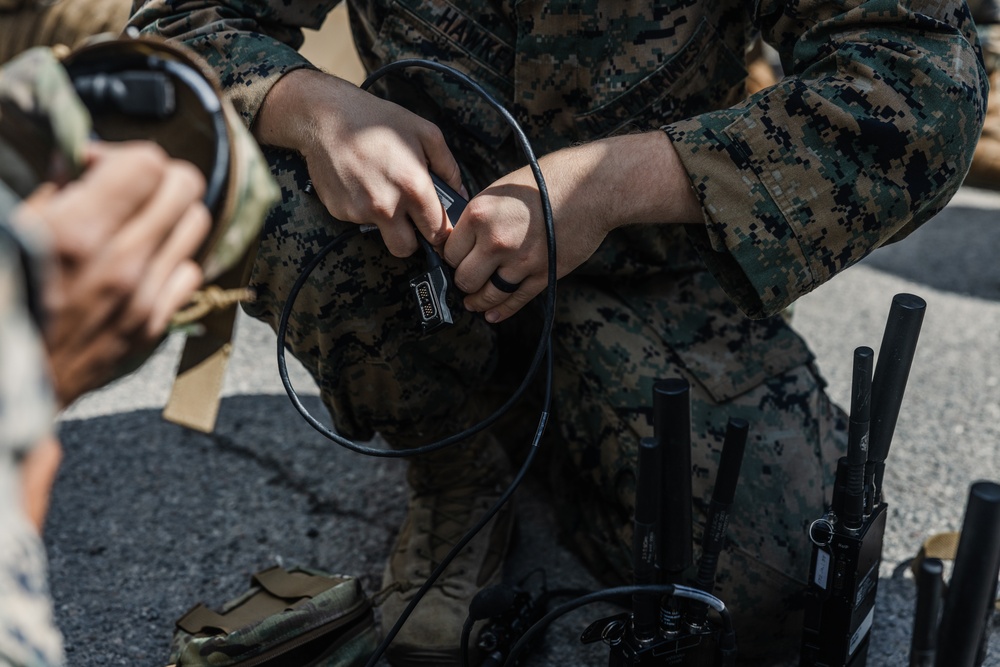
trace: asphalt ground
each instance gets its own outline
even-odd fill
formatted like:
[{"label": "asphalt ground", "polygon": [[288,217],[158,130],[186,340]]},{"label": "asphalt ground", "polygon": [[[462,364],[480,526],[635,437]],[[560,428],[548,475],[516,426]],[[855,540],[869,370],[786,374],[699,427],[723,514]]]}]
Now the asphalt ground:
[{"label": "asphalt ground", "polygon": [[[362,457],[324,440],[294,411],[278,379],[273,332],[256,321],[240,319],[217,429],[210,435],[193,432],[160,419],[181,343],[171,338],[139,372],[78,402],[60,420],[66,457],[55,488],[45,534],[58,622],[65,635],[70,666],[166,666],[173,621],[198,601],[216,606],[244,591],[251,573],[274,564],[302,564],[359,576],[369,594],[378,589],[384,560],[404,513],[404,462]],[[897,567],[913,555],[927,535],[960,528],[970,483],[978,479],[999,480],[1000,368],[995,351],[1000,338],[1000,224],[1000,195],[965,188],[942,213],[902,243],[882,249],[795,304],[795,323],[810,343],[837,403],[848,404],[852,351],[858,344],[878,348],[892,295],[906,291],[925,298],[928,308],[887,467],[886,487],[889,509],[869,666],[906,665],[914,601],[914,582]],[[555,539],[555,525],[542,488],[530,480],[518,493],[518,539],[505,573],[512,582],[539,566],[545,569],[549,588],[597,588],[597,583]],[[603,611],[586,608],[564,618],[550,629],[529,665],[606,665],[604,645],[580,646],[579,633]],[[292,378],[310,411],[323,415],[313,383],[292,361]],[[994,635],[986,665],[1000,666],[1000,647]]]}]

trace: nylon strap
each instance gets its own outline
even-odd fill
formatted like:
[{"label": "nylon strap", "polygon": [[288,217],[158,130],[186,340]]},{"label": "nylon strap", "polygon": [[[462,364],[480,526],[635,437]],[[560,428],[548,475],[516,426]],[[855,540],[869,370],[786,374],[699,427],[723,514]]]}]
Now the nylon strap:
[{"label": "nylon strap", "polygon": [[942,560],[954,560],[956,555],[960,536],[960,531],[953,531],[933,535],[925,540],[911,566],[912,573],[916,574],[922,561],[927,558],[936,558]]},{"label": "nylon strap", "polygon": [[234,307],[208,315],[202,322],[205,327],[204,335],[187,337],[172,391],[162,415],[165,420],[205,433],[212,433],[217,419],[225,373],[232,350],[231,339],[235,323],[236,311]]},{"label": "nylon strap", "polygon": [[[911,572],[916,576],[923,561],[927,558],[936,558],[943,561],[953,561],[956,556],[960,538],[960,531],[952,531],[933,535],[925,540],[916,556],[912,561],[910,565]],[[996,600],[994,607],[1000,611],[1000,600]]]},{"label": "nylon strap", "polygon": [[[226,370],[232,351],[232,342],[238,305],[233,301],[222,303],[222,307],[209,311],[198,323],[204,330],[198,335],[188,335],[170,395],[162,414],[165,420],[205,433],[211,433],[214,429],[221,401],[221,393]],[[216,280],[214,284],[221,290],[237,290],[246,285],[256,252],[256,242],[249,248],[246,258]]]},{"label": "nylon strap", "polygon": [[312,598],[328,590],[338,584],[341,580],[300,572],[288,572],[277,565],[266,570],[253,574],[252,583],[258,585],[276,597],[291,599],[307,597]]},{"label": "nylon strap", "polygon": [[192,635],[196,635],[203,632],[207,629],[216,629],[226,634],[232,633],[232,628],[227,618],[200,603],[192,608],[176,622],[176,626]]},{"label": "nylon strap", "polygon": [[251,578],[251,586],[261,589],[238,604],[221,614],[199,603],[176,622],[177,627],[193,635],[208,634],[218,631],[226,634],[255,623],[292,605],[305,598],[313,598],[341,583],[343,579],[316,575],[300,571],[288,572],[278,565],[254,574]]}]

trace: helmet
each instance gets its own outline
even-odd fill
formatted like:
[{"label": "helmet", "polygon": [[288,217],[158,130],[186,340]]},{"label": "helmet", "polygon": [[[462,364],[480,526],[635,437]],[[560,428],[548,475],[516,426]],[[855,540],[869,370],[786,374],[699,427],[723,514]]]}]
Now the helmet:
[{"label": "helmet", "polygon": [[108,141],[144,139],[156,142],[171,156],[195,164],[206,178],[205,204],[212,213],[216,224],[199,257],[208,282],[213,280],[241,259],[257,236],[265,215],[280,195],[257,144],[242,123],[234,108],[222,97],[210,71],[193,53],[181,46],[152,38],[125,38],[96,40],[70,52],[62,62],[79,97],[90,112],[94,135]]},{"label": "helmet", "polygon": [[63,55],[61,62],[55,50],[43,46],[28,50],[0,69],[0,178],[23,197],[44,181],[64,182],[78,176],[83,167],[84,148],[94,137],[105,141],[152,140],[174,158],[187,160],[199,168],[206,180],[205,202],[213,217],[213,229],[198,255],[208,284],[239,263],[255,240],[266,215],[280,194],[258,146],[233,108],[221,95],[208,68],[187,48],[152,38],[97,39]]}]

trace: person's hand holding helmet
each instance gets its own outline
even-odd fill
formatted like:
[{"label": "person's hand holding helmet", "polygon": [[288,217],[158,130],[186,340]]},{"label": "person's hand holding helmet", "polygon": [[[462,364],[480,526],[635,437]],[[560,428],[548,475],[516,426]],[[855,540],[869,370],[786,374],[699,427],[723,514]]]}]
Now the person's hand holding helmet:
[{"label": "person's hand holding helmet", "polygon": [[204,176],[189,163],[169,158],[163,150],[148,141],[116,144],[94,144],[90,149],[89,164],[82,177],[65,185],[44,184],[16,210],[15,221],[21,225],[42,225],[49,239],[52,263],[43,277],[41,293],[44,315],[43,335],[49,357],[54,387],[61,407],[68,405],[82,394],[109,381],[127,359],[150,349],[162,337],[174,312],[186,304],[202,281],[202,270],[192,258],[210,230],[211,218],[201,201],[204,190]]}]

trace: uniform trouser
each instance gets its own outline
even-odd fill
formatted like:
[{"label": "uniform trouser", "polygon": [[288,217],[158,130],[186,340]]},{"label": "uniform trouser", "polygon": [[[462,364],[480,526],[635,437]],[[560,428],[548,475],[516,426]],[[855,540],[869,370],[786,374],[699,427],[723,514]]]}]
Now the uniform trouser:
[{"label": "uniform trouser", "polygon": [[71,47],[86,37],[107,32],[118,34],[124,28],[131,9],[131,0],[62,0],[41,2],[34,0],[27,0],[18,9],[0,12],[0,63],[6,62],[19,53],[34,46],[53,46],[62,44]]},{"label": "uniform trouser", "polygon": [[[731,544],[721,560],[717,593],[733,611],[744,656],[799,644],[801,598],[811,550],[804,528],[824,511],[835,463],[845,444],[843,413],[824,395],[822,382],[808,362],[781,371],[725,402],[717,402],[668,347],[659,332],[639,318],[631,304],[662,298],[667,309],[675,287],[670,280],[618,280],[586,276],[560,280],[554,334],[554,404],[551,437],[545,441],[563,535],[598,575],[611,582],[630,579],[631,519],[634,506],[636,448],[640,438],[653,434],[648,418],[654,378],[685,377],[692,382],[694,537],[700,537],[728,417],[744,417],[752,426],[729,530]],[[378,430],[392,446],[407,447],[438,439],[468,426],[467,401],[501,394],[517,381],[536,342],[537,326],[529,309],[506,326],[490,327],[480,316],[455,309],[456,325],[422,338],[406,285],[409,278],[425,270],[419,254],[405,261],[390,256],[376,233],[347,241],[319,266],[298,297],[288,328],[288,346],[314,377],[341,434],[365,440]],[[304,165],[289,153],[269,154],[286,200],[273,212],[263,233],[252,282],[259,295],[247,311],[275,326],[292,283],[315,252],[347,224],[330,219],[317,199],[299,194],[305,178]],[[515,448],[529,440],[538,414],[522,410],[523,419],[508,419],[494,429],[501,440]],[[686,283],[694,288],[705,275]]]},{"label": "uniform trouser", "polygon": [[4,459],[0,459],[0,527],[3,531],[0,540],[0,665],[12,667],[52,667],[63,664],[63,651],[62,638],[55,625],[47,578],[47,563],[43,544],[36,530],[20,512],[20,468],[13,463],[9,450]]}]

